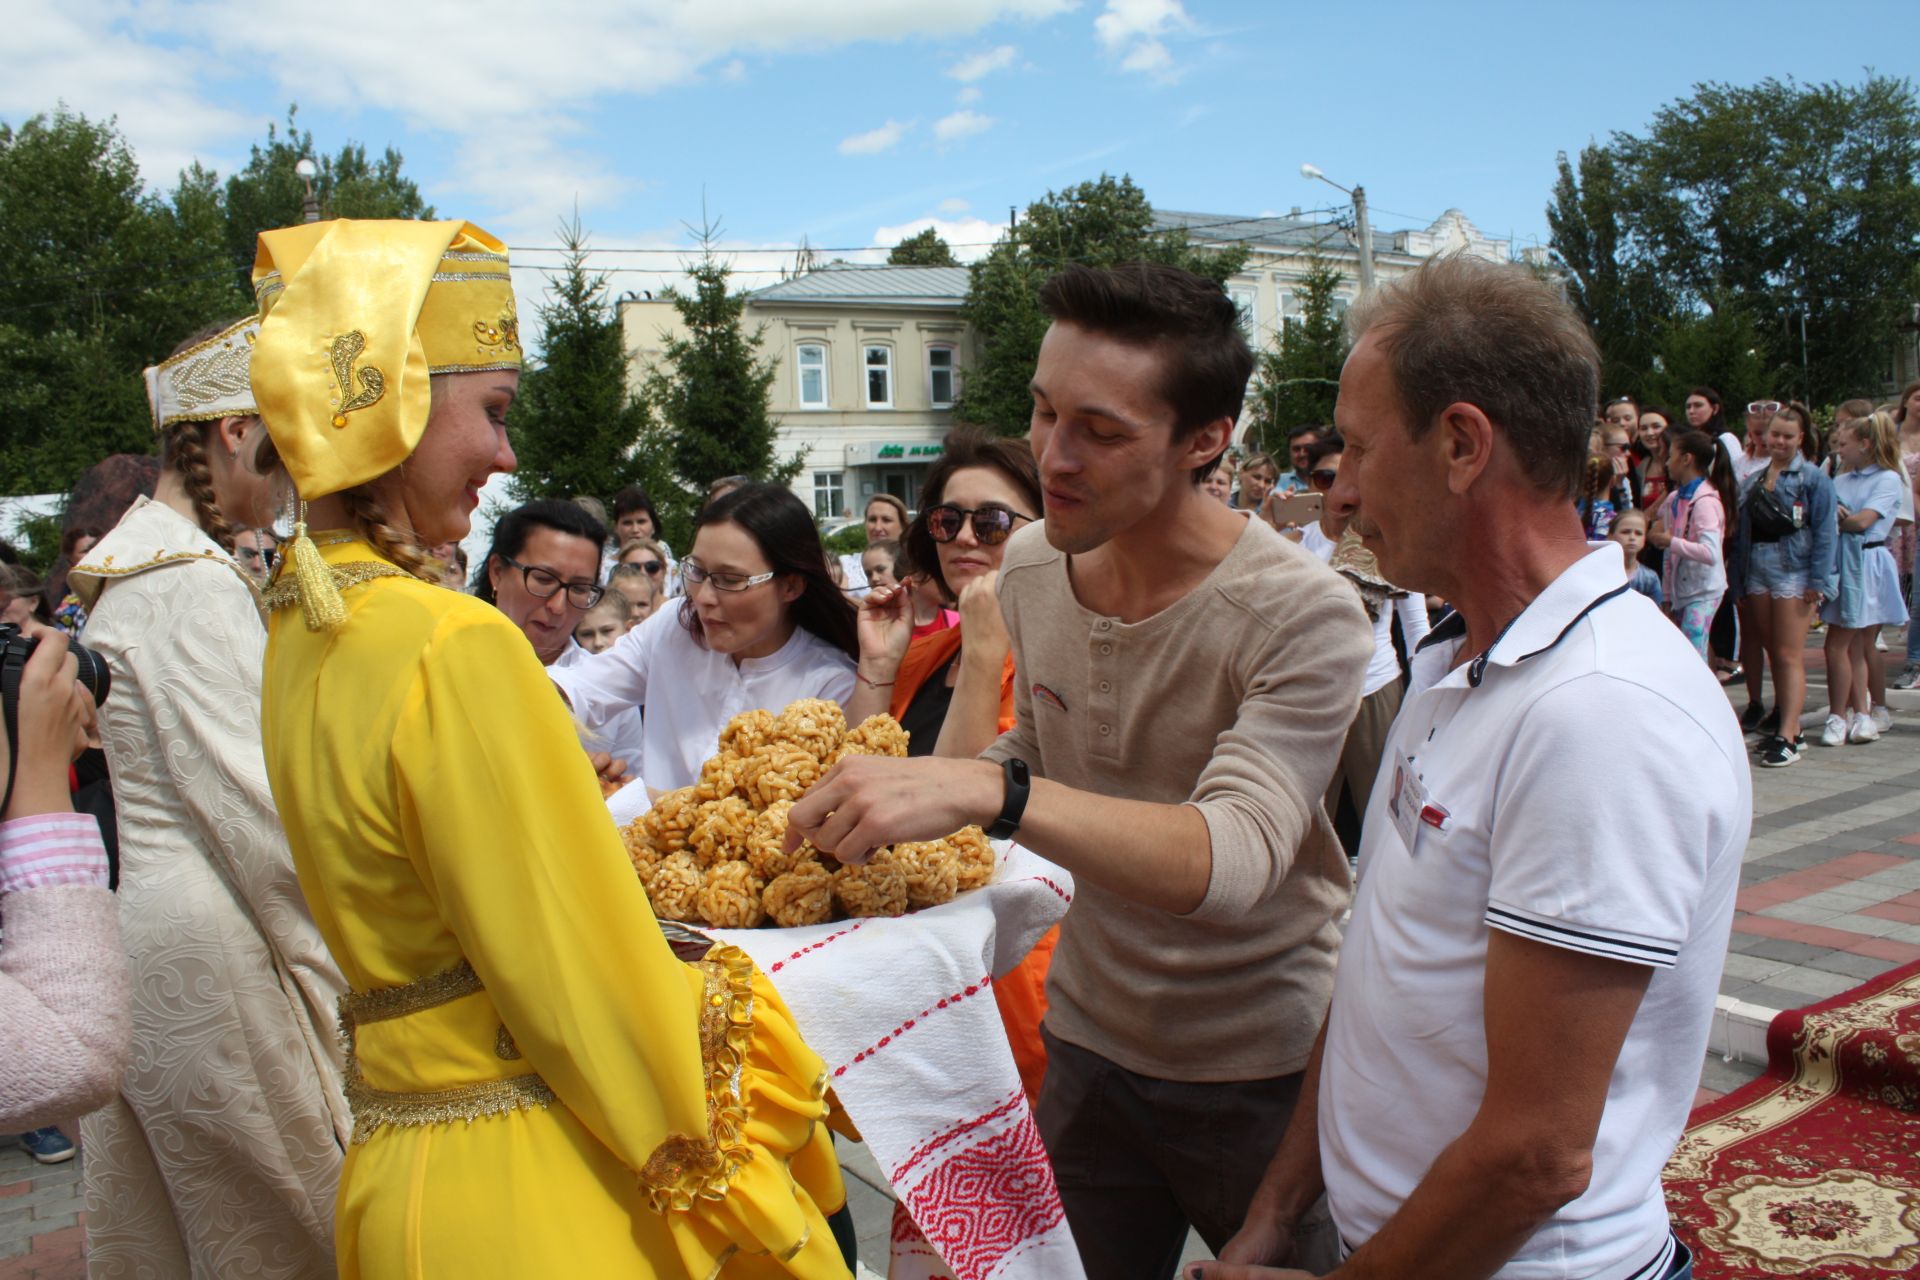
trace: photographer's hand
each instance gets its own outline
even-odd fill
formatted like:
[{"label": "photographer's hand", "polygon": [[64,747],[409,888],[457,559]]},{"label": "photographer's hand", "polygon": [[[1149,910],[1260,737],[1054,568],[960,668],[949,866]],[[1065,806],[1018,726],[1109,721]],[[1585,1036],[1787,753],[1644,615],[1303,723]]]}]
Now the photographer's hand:
[{"label": "photographer's hand", "polygon": [[[72,811],[68,766],[86,745],[93,712],[92,698],[77,680],[77,663],[61,631],[31,622],[22,627],[23,633],[35,636],[40,642],[22,670],[17,716],[17,736],[13,743],[0,743],[0,750],[17,750],[13,792],[3,819]],[[10,762],[0,756],[0,770]]]}]

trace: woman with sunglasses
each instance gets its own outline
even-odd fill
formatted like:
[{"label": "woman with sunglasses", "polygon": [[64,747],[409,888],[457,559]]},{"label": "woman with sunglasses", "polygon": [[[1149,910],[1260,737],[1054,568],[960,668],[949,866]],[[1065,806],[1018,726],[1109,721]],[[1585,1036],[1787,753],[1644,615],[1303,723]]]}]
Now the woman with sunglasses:
[{"label": "woman with sunglasses", "polygon": [[693,543],[680,565],[686,594],[677,608],[660,608],[604,652],[551,675],[588,729],[596,728],[627,708],[644,708],[641,778],[654,793],[693,785],[705,761],[715,753],[719,732],[734,715],[759,708],[777,712],[795,699],[824,698],[847,704],[853,692],[857,647],[854,610],[830,578],[817,530],[804,504],[782,486],[747,482],[705,506],[696,519]]}]

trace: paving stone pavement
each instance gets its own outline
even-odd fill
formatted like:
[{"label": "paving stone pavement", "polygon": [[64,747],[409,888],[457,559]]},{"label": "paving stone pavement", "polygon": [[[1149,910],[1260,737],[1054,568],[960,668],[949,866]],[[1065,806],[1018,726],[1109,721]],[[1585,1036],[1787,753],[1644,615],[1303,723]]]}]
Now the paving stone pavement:
[{"label": "paving stone pavement", "polygon": [[[1920,694],[1893,695],[1894,726],[1876,743],[1836,748],[1809,745],[1801,762],[1785,769],[1754,768],[1754,818],[1721,993],[1759,1010],[1762,1018],[1837,994],[1920,957]],[[0,1138],[0,1280],[84,1280],[84,1209],[79,1184],[82,1156],[61,1166],[38,1167],[10,1137]],[[885,1273],[893,1198],[884,1177],[862,1144],[839,1143],[864,1267]],[[1697,1101],[1719,1096],[1758,1074],[1762,1064],[1750,1052],[1744,1062],[1712,1052],[1704,1062]],[[1807,733],[1817,732],[1826,694],[1816,635],[1809,642]],[[1888,670],[1900,670],[1900,632],[1888,631]],[[1184,1255],[1191,1260],[1210,1256],[1195,1237]],[[1746,703],[1744,688],[1728,691],[1737,710]]]}]

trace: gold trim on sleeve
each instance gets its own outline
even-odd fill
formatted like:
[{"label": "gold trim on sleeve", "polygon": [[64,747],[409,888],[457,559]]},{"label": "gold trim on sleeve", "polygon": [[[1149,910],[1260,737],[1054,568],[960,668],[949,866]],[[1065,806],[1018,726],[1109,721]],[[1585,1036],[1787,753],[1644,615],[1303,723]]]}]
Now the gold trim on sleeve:
[{"label": "gold trim on sleeve", "polygon": [[740,1136],[747,1116],[742,1096],[742,1079],[753,1030],[752,961],[736,947],[723,944],[714,947],[696,967],[704,974],[699,1033],[706,1080],[708,1133],[701,1137],[673,1133],[657,1146],[640,1171],[640,1181],[655,1212],[691,1210],[696,1199],[722,1200],[734,1175],[753,1158],[753,1151]]}]

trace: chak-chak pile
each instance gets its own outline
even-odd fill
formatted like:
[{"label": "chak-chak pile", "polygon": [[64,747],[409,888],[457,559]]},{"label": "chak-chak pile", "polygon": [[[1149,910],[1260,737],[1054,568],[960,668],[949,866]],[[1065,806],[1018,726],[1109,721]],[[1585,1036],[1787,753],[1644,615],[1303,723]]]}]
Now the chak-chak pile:
[{"label": "chak-chak pile", "polygon": [[958,892],[983,886],[992,878],[995,854],[980,828],[971,826],[941,840],[896,845],[876,852],[867,865],[842,865],[805,842],[791,855],[782,850],[791,806],[838,761],[848,755],[907,756],[908,734],[891,716],[876,714],[849,731],[841,708],[831,700],[810,699],[793,702],[777,716],[760,709],[733,717],[719,737],[718,754],[706,762],[696,785],[666,794],[623,831],[629,855],[658,917],[725,928],[810,925],[844,917],[895,916],[950,901]]}]

